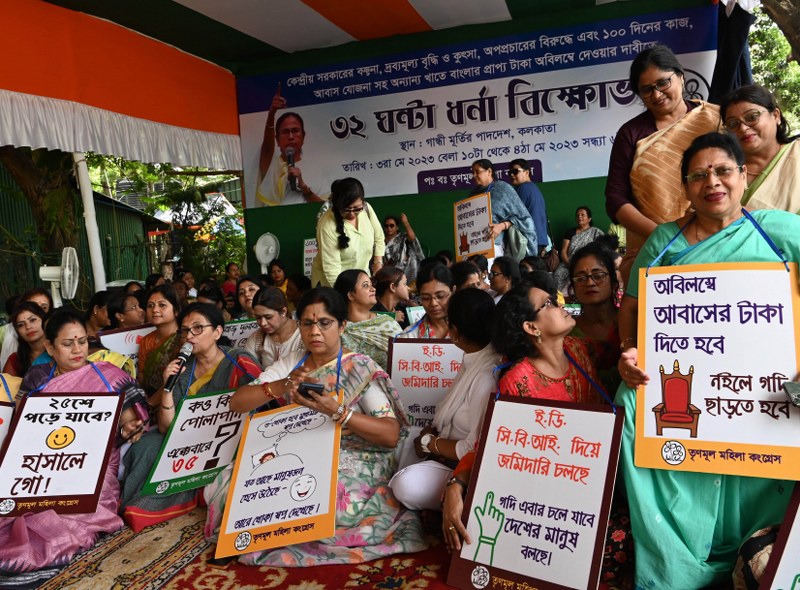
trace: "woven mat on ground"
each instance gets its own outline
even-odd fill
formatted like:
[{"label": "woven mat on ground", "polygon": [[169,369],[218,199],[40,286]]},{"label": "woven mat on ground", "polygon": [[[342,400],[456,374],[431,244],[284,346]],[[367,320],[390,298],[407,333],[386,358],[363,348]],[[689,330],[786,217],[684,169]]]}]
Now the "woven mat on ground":
[{"label": "woven mat on ground", "polygon": [[440,540],[431,537],[432,547],[420,553],[391,556],[364,564],[290,568],[244,566],[235,562],[223,568],[208,565],[207,560],[213,557],[213,548],[203,540],[203,525],[205,521],[205,509],[197,509],[188,514],[162,524],[147,528],[138,534],[127,528],[102,540],[98,545],[78,557],[57,576],[41,586],[39,590],[232,590],[236,589],[339,590],[347,588],[385,589],[442,590],[450,587],[445,583],[449,559]]}]

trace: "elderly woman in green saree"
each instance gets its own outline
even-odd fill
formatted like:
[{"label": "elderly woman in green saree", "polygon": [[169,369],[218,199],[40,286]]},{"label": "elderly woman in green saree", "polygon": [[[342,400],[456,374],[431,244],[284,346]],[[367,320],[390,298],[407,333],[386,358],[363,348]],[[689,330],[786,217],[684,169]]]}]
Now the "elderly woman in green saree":
[{"label": "elderly woman in green saree", "polygon": [[[774,210],[747,211],[739,205],[746,185],[747,170],[741,146],[729,135],[709,133],[695,139],[683,155],[681,170],[685,191],[694,211],[677,220],[659,225],[645,243],[636,259],[619,315],[622,355],[618,366],[624,383],[617,392],[616,403],[626,408],[620,462],[629,501],[636,559],[636,587],[693,588],[729,584],[738,546],[754,532],[782,520],[794,482],[737,476],[643,468],[635,466],[636,388],[651,380],[638,363],[637,325],[639,302],[639,269],[650,265],[667,266],[731,262],[780,262],[781,258],[768,241],[767,235],[788,262],[800,262],[800,217],[786,212]],[[767,355],[770,342],[760,342],[758,346],[767,348]]]},{"label": "elderly woman in green saree", "polygon": [[170,376],[180,374],[171,392],[161,390],[157,421],[158,427],[145,434],[139,443],[133,446],[123,459],[125,473],[122,488],[123,517],[136,532],[146,527],[184,514],[197,506],[199,495],[197,489],[168,495],[158,494],[148,495],[141,492],[162,446],[166,433],[175,417],[176,407],[182,400],[199,394],[228,391],[251,382],[262,371],[258,361],[248,352],[218,344],[223,330],[222,312],[212,304],[192,303],[178,317],[180,341],[192,344],[192,354],[182,368],[180,362],[174,359],[166,366],[162,376],[165,383]]},{"label": "elderly woman in green saree", "polygon": [[[387,374],[370,357],[345,350],[340,339],[345,327],[347,307],[340,295],[330,287],[320,287],[310,291],[301,298],[297,309],[301,334],[306,350],[283,357],[263,372],[255,383],[238,389],[231,400],[231,409],[241,412],[249,412],[276,398],[285,403],[295,403],[328,416],[343,425],[336,499],[336,528],[333,536],[321,540],[241,555],[238,561],[250,565],[273,565],[294,567],[363,562],[394,554],[420,551],[427,547],[416,513],[404,510],[392,495],[388,483],[395,469],[395,446],[406,436],[409,422],[402,404]],[[206,537],[216,541],[222,518],[232,471],[229,467],[205,488],[204,496],[208,506]],[[302,381],[323,383],[324,391],[308,399],[300,394],[297,387]],[[345,396],[341,406],[332,394],[338,387]]]}]

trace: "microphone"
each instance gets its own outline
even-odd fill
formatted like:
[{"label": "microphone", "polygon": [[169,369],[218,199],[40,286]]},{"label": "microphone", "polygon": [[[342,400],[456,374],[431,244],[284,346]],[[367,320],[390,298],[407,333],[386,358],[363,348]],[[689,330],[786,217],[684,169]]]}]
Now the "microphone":
[{"label": "microphone", "polygon": [[165,391],[171,393],[174,386],[181,372],[193,350],[193,344],[187,342],[182,345],[177,357],[180,362],[178,372],[170,376],[166,382],[164,387]]},{"label": "microphone", "polygon": [[[285,151],[285,155],[288,167],[294,167],[295,163],[295,147],[288,147]],[[290,189],[293,191],[297,191],[297,177],[290,175],[289,180]]]}]

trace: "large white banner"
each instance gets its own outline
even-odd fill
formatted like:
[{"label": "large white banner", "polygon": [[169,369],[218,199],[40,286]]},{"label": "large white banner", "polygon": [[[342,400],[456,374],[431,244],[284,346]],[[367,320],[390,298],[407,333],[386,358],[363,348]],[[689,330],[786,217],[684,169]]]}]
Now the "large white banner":
[{"label": "large white banner", "polygon": [[[315,68],[237,80],[247,207],[306,202],[301,189],[289,190],[286,168],[288,146],[295,150],[292,157],[305,185],[324,197],[334,179],[353,175],[363,181],[369,196],[460,190],[473,184],[468,166],[476,159],[489,158],[505,173],[509,160],[521,157],[531,161],[533,181],[553,181],[605,176],[613,137],[621,124],[644,110],[628,84],[629,64],[640,51],[657,42],[671,46],[686,70],[686,92],[696,98],[706,98],[715,60],[717,9],[711,5],[533,32]],[[276,96],[282,107],[276,112],[275,123],[283,113],[295,112],[302,120],[266,130],[277,135],[271,161],[261,159],[268,110]]]}]

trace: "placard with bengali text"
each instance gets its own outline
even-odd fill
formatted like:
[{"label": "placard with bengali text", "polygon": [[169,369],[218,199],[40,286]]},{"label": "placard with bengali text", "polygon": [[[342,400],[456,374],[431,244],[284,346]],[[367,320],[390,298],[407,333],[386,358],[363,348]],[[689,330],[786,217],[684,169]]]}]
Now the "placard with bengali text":
[{"label": "placard with bengali text", "polygon": [[247,340],[252,333],[258,330],[258,325],[255,319],[246,319],[224,323],[223,336],[228,337],[231,341],[231,346],[235,348],[244,348]]},{"label": "placard with bengali text", "polygon": [[230,410],[229,403],[233,390],[186,397],[177,406],[175,416],[166,434],[164,442],[146,483],[142,490],[144,494],[172,494],[205,486],[213,480],[219,472],[232,462],[241,437],[246,416]]},{"label": "placard with bengali text", "polygon": [[216,557],[235,555],[316,540],[333,535],[335,529],[336,489],[338,478],[340,427],[327,416],[299,405],[292,405],[256,414],[247,420],[234,466],[216,551]]},{"label": "placard with bengali text", "polygon": [[489,226],[492,220],[491,215],[491,202],[489,193],[483,193],[455,202],[454,207],[455,254],[457,261],[465,260],[471,256],[481,254],[492,260],[495,255],[494,240],[490,237]]},{"label": "placard with bengali text", "polygon": [[388,356],[389,375],[410,417],[412,426],[422,428],[431,424],[438,404],[444,399],[457,374],[463,360],[463,352],[450,339],[407,339],[399,338],[390,340]]},{"label": "placard with bengali text", "polygon": [[800,365],[797,328],[800,323],[800,312],[797,264],[774,263],[723,263],[650,268],[640,270],[638,321],[639,362],[651,380],[637,391],[635,464],[642,467],[796,480],[800,451],[800,409],[793,405],[782,390],[783,383],[794,378]]},{"label": "placard with bengali text", "polygon": [[465,590],[489,588],[594,589],[598,586],[620,446],[624,409],[596,404],[579,404],[503,395],[492,397],[486,414],[462,516],[472,543],[463,543],[461,552],[453,553],[447,583]]},{"label": "placard with bengali text", "polygon": [[24,397],[18,408],[0,458],[0,516],[18,516],[28,512],[39,512],[51,509],[58,513],[90,513],[96,510],[107,466],[113,446],[123,397],[113,393],[53,393]]}]

